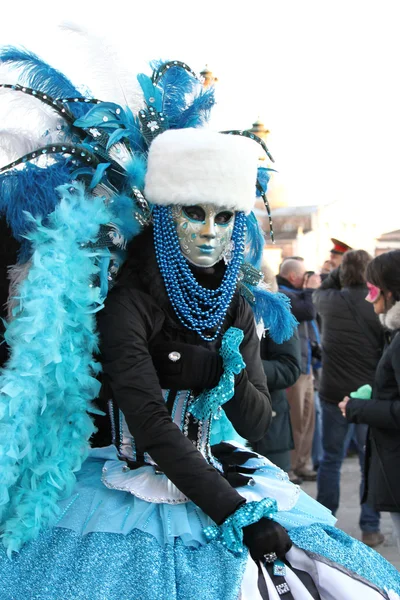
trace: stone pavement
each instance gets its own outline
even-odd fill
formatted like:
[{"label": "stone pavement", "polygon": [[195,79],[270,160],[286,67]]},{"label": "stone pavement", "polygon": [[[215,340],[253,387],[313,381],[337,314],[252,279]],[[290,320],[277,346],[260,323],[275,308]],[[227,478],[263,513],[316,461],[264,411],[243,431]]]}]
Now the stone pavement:
[{"label": "stone pavement", "polygon": [[[358,490],[360,478],[360,473],[358,459],[357,457],[345,458],[342,469],[340,506],[337,514],[338,520],[337,525],[344,531],[357,539],[361,539],[361,533],[358,525],[359,513],[359,494]],[[384,543],[375,549],[381,554],[400,571],[400,554],[393,536],[392,529],[392,522],[389,513],[381,513],[381,531],[385,537]],[[316,483],[312,482],[304,482],[301,487],[304,491],[314,498],[316,497]]]}]

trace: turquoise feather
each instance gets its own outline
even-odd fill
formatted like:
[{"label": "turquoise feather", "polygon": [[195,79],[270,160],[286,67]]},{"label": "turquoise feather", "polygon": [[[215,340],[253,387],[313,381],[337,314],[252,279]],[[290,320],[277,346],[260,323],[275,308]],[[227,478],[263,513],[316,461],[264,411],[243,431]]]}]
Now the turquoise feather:
[{"label": "turquoise feather", "polygon": [[93,311],[101,304],[99,289],[88,285],[98,271],[97,263],[102,252],[83,246],[89,241],[97,240],[100,225],[110,221],[110,215],[101,198],[86,198],[81,184],[59,188],[62,200],[45,222],[31,217],[37,228],[27,235],[33,247],[32,266],[27,277],[19,288],[17,315],[8,325],[5,336],[11,350],[11,356],[0,377],[0,435],[3,447],[0,457],[0,530],[9,555],[14,551],[18,551],[24,542],[34,539],[42,529],[55,523],[59,515],[58,501],[72,492],[75,476],[87,454],[89,438],[95,429],[88,414],[91,410],[91,402],[98,395],[99,383],[95,377],[100,367],[92,358],[98,347]]},{"label": "turquoise feather", "polygon": [[255,301],[253,308],[257,322],[263,322],[270,336],[275,342],[279,344],[291,338],[297,328],[298,322],[291,312],[291,306],[289,298],[284,293],[272,293],[261,285],[251,288]]}]

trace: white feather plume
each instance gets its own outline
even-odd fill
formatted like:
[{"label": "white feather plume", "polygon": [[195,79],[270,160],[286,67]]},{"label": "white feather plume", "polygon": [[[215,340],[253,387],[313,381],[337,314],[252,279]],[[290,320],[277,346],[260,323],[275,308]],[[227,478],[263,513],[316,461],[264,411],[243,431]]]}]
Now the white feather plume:
[{"label": "white feather plume", "polygon": [[15,129],[0,130],[0,159],[2,166],[17,159],[22,156],[35,150],[40,144],[38,137],[29,132]]},{"label": "white feather plume", "polygon": [[[65,123],[63,119],[49,106],[45,104],[33,96],[14,90],[6,88],[0,88],[0,127],[4,129],[13,128],[22,128],[28,131],[34,131],[38,137],[43,136],[51,132],[57,133]],[[61,133],[58,138],[60,140]],[[45,143],[52,143],[50,141]]]},{"label": "white feather plume", "polygon": [[116,143],[108,150],[108,154],[112,159],[126,170],[127,165],[133,161],[134,157],[131,151],[127,148],[125,144],[121,143]]},{"label": "white feather plume", "polygon": [[79,53],[79,59],[86,67],[86,84],[96,98],[101,100],[114,102],[122,106],[129,106],[136,114],[143,106],[143,96],[135,76],[122,67],[122,58],[118,56],[116,50],[109,45],[103,38],[97,36],[90,31],[74,23],[64,22],[59,26],[65,33],[75,36],[73,50]]}]

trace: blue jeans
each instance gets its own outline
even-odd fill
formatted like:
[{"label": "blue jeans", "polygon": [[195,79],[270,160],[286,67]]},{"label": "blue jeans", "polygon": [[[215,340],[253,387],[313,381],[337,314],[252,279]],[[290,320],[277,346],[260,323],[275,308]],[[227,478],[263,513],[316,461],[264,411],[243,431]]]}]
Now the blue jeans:
[{"label": "blue jeans", "polygon": [[[345,448],[348,444],[348,436],[351,430],[357,444],[361,471],[360,494],[361,499],[364,487],[364,475],[365,447],[367,431],[367,425],[357,424],[350,429],[350,425],[342,415],[337,405],[321,400],[322,414],[322,434],[323,456],[318,471],[317,483],[318,489],[317,500],[335,514],[339,506],[340,492],[340,475],[341,467],[345,454]],[[359,523],[361,531],[368,532],[379,532],[380,514],[366,504],[362,503]]]}]

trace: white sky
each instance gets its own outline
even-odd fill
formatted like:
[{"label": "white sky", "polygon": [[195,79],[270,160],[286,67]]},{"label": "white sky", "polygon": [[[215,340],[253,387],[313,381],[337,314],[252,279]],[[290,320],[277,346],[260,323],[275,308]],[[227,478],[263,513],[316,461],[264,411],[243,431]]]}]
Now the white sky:
[{"label": "white sky", "polygon": [[384,219],[390,224],[388,229],[400,228],[398,205],[400,197],[399,169],[400,111],[400,18],[400,2],[396,0],[363,1],[355,0],[239,0],[205,0],[201,2],[116,0],[110,1],[68,0],[64,2],[24,0],[7,3],[1,14],[0,41],[4,44],[24,45],[64,71],[76,84],[85,83],[85,76],[78,67],[79,57],[69,51],[70,39],[56,27],[61,21],[71,21],[85,26],[111,43],[131,66],[133,74],[146,68],[146,62],[155,58],[182,60],[199,72],[207,63],[219,80],[217,95],[218,103],[213,120],[215,128],[248,128],[259,115],[271,131],[269,145],[291,204],[311,204],[342,199],[350,209],[370,211],[372,220]]}]

